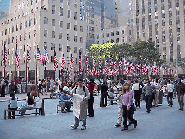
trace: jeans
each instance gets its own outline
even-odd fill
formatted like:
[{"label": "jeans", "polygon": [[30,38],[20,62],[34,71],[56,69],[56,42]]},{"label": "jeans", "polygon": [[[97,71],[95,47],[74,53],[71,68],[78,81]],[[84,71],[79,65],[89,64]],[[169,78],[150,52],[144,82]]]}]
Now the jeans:
[{"label": "jeans", "polygon": [[127,117],[131,123],[135,124],[138,122],[134,119],[133,118],[131,109],[129,110],[127,110],[127,106],[124,105],[122,106],[123,110],[123,115],[124,121],[123,122],[124,128],[128,128],[127,121]]},{"label": "jeans", "polygon": [[[73,125],[77,128],[79,125],[79,120],[75,115],[75,125]],[[87,119],[83,120],[83,125],[81,126],[86,126],[86,120]]]},{"label": "jeans", "polygon": [[134,90],[135,106],[137,107],[140,107],[140,91],[138,90]]},{"label": "jeans", "polygon": [[146,101],[146,108],[149,113],[150,111],[152,99],[152,95],[146,95],[145,99]]},{"label": "jeans", "polygon": [[[173,105],[172,98],[173,100],[173,92],[168,92],[168,97],[167,95],[168,99],[168,104]],[[169,101],[169,99],[170,99],[170,100]]]},{"label": "jeans", "polygon": [[181,109],[183,109],[184,104],[183,100],[185,99],[183,97],[185,96],[182,94],[178,94],[178,102],[180,106]]}]

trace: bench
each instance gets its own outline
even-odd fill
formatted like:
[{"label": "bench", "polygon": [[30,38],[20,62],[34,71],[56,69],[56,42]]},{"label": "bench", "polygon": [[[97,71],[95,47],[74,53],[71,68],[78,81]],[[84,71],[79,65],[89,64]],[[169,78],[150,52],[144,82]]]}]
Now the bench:
[{"label": "bench", "polygon": [[[61,104],[57,104],[57,114],[59,110],[60,112],[61,111],[62,113],[62,105]],[[73,106],[73,103],[71,103],[71,106]],[[59,108],[60,108],[61,109],[59,109]]]},{"label": "bench", "polygon": [[[17,111],[22,112],[24,110],[31,110],[35,109],[36,111],[35,113],[25,114],[23,115],[29,115],[33,114],[37,115],[37,114],[41,115],[45,115],[44,108],[44,99],[42,99],[42,102],[41,107],[35,107],[37,106],[32,107],[28,107],[24,109],[20,109],[14,110],[4,109],[4,118],[5,120],[7,116],[9,120],[10,117],[5,115],[7,114],[5,113],[9,112],[12,112]],[[17,116],[24,116],[20,114],[18,115],[14,115]],[[38,109],[39,111],[38,113],[37,111]],[[13,117],[12,115],[11,117]]]},{"label": "bench", "polygon": [[[29,115],[33,114],[37,115],[37,114],[41,115],[42,109],[41,107],[31,107],[29,108],[30,107],[24,109],[25,110],[31,110],[35,109],[36,111],[35,113],[25,114],[23,115]],[[5,120],[7,116],[9,120],[10,117],[5,115],[7,114],[5,113],[17,111],[22,112],[23,110],[23,109],[19,109],[15,110],[4,109],[4,118]],[[24,116],[20,114],[18,115],[14,115],[17,116]],[[38,109],[39,111],[38,113],[37,111]],[[12,115],[11,117],[13,117]]]}]

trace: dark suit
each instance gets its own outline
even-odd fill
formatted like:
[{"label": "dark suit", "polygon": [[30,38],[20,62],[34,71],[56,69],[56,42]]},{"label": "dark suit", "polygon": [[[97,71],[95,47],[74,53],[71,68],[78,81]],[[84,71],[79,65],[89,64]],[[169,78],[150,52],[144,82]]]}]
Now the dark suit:
[{"label": "dark suit", "polygon": [[[108,86],[104,84],[101,86],[101,94],[100,107],[106,107],[107,105],[107,98],[108,94],[107,89],[108,91]],[[104,101],[105,98],[105,103]]]}]

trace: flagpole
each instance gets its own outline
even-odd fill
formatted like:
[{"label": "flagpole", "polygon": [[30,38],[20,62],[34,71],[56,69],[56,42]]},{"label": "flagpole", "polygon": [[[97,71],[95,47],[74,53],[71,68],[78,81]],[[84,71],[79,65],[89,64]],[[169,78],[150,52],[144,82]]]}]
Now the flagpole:
[{"label": "flagpole", "polygon": [[27,71],[28,73],[27,68],[27,55],[26,57],[26,87],[25,91],[27,94]]},{"label": "flagpole", "polygon": [[[37,83],[38,85],[37,78],[37,57],[36,59],[37,55],[37,54],[35,55],[36,61],[36,83],[35,81],[36,85],[36,92],[38,93],[38,97],[39,97],[39,93],[41,92],[38,92],[38,88]],[[38,44],[37,45],[37,48],[36,49],[38,54]]]},{"label": "flagpole", "polygon": [[[16,80],[17,76],[16,65],[16,58],[15,59],[15,94],[16,92]],[[16,41],[16,50],[15,53],[17,50],[17,38]],[[15,56],[16,57],[16,54]]]},{"label": "flagpole", "polygon": [[6,75],[6,73],[5,75],[6,70],[5,67],[6,65],[5,60],[6,62],[5,57],[5,50],[6,40],[4,43],[4,80]]}]

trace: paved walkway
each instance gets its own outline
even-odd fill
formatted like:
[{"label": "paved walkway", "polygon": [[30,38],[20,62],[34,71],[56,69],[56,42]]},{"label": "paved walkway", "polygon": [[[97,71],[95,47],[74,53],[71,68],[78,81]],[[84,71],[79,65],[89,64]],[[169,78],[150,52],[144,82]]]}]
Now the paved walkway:
[{"label": "paved walkway", "polygon": [[[163,102],[163,105],[157,108],[152,108],[150,114],[146,113],[145,104],[144,100],[141,103],[141,108],[136,111],[134,116],[137,121],[138,119],[138,125],[135,130],[132,124],[128,131],[121,131],[121,128],[115,128],[114,125],[117,120],[118,105],[110,105],[104,108],[99,108],[99,103],[100,97],[95,95],[95,105],[94,103],[95,111],[95,117],[87,117],[87,129],[83,131],[79,130],[82,124],[80,121],[80,125],[77,130],[71,130],[70,125],[74,124],[74,116],[72,112],[68,113],[56,113],[56,106],[58,103],[58,99],[45,99],[45,116],[38,116],[33,115],[20,117],[16,117],[16,119],[11,119],[3,120],[3,109],[7,108],[8,102],[0,102],[0,138],[5,139],[7,138],[12,139],[75,139],[119,139],[123,138],[136,139],[185,139],[185,111],[179,111],[177,99],[174,99],[174,104],[172,108],[167,106],[166,97]],[[23,103],[21,100],[18,104],[19,106]],[[40,102],[36,104],[40,105]]]}]

